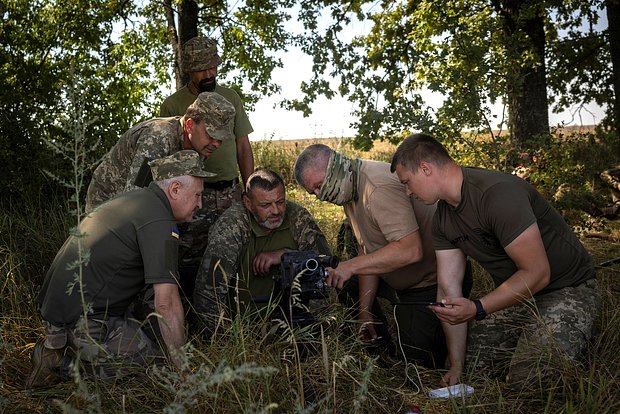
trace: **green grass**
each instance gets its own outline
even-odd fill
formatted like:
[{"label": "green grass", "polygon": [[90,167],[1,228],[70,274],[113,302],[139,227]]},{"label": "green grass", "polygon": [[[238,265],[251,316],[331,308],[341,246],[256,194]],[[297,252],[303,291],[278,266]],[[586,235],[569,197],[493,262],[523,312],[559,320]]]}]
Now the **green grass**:
[{"label": "green grass", "polygon": [[[24,194],[21,199],[0,206],[0,413],[94,412],[111,413],[206,413],[270,412],[277,413],[349,413],[403,413],[410,402],[420,406],[424,413],[620,413],[620,357],[620,265],[599,269],[598,277],[603,289],[603,310],[588,361],[583,364],[564,365],[552,386],[521,394],[508,392],[502,380],[487,377],[477,372],[468,372],[464,381],[477,389],[471,397],[446,401],[429,399],[428,391],[439,386],[442,372],[418,368],[423,392],[417,393],[415,387],[405,381],[403,363],[396,360],[381,363],[368,354],[352,334],[355,327],[334,299],[324,317],[323,329],[313,333],[296,331],[293,336],[266,339],[259,326],[250,324],[245,317],[227,323],[211,342],[190,336],[185,372],[149,369],[147,379],[141,382],[127,378],[111,381],[77,380],[39,391],[24,391],[23,386],[30,368],[29,356],[35,341],[43,333],[34,300],[44,274],[73,223],[65,200],[39,199],[35,194]],[[605,190],[596,183],[595,167],[588,164],[587,156],[597,157],[597,169],[619,152],[604,137],[596,140],[608,149],[592,146],[587,153],[580,142],[572,148],[556,148],[548,153],[546,164],[529,166],[537,173],[538,185],[550,191],[569,169],[567,164],[582,165],[579,178],[573,174],[566,175],[576,189],[576,196],[600,200]],[[620,256],[620,222],[597,219],[589,223],[576,204],[558,205],[576,219],[571,224],[582,226],[581,239],[597,262]],[[253,142],[257,165],[279,169],[290,184],[295,156],[308,142]],[[333,247],[337,230],[344,215],[340,207],[318,201],[294,185],[288,184],[287,196],[310,209]],[[394,148],[384,143],[367,155],[356,152],[341,141],[328,141],[348,154],[388,161]],[[490,278],[475,266],[475,295],[491,289]],[[308,358],[296,353],[291,341],[311,343],[314,351]],[[304,388],[315,391],[317,404],[312,408],[304,405]],[[475,164],[475,156],[464,153],[463,158]],[[418,382],[415,370],[409,372]]]}]

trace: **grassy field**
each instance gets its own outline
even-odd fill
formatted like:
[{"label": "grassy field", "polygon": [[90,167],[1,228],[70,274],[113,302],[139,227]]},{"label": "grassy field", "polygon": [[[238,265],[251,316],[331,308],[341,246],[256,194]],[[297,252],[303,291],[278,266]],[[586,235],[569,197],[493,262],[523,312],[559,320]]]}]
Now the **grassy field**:
[{"label": "grassy field", "polygon": [[[112,413],[239,413],[404,413],[409,404],[416,404],[426,413],[620,413],[620,323],[620,264],[599,269],[598,276],[603,292],[603,310],[589,356],[583,364],[562,366],[561,375],[533,392],[516,394],[507,391],[502,378],[489,378],[477,372],[468,372],[463,381],[475,388],[475,394],[463,399],[435,400],[428,397],[428,390],[438,387],[442,372],[406,366],[398,359],[377,360],[366,352],[363,345],[351,333],[355,326],[334,299],[323,317],[322,329],[316,332],[296,331],[293,336],[271,339],[241,317],[232,321],[209,343],[190,335],[185,372],[151,369],[144,383],[128,378],[105,382],[79,379],[38,391],[24,391],[23,386],[30,369],[29,356],[36,339],[42,335],[39,315],[32,301],[47,269],[74,223],[66,199],[44,200],[33,194],[24,194],[23,198],[4,203],[0,214],[0,413],[42,413],[73,412]],[[618,221],[592,217],[583,211],[584,204],[605,202],[608,194],[597,180],[594,171],[613,162],[619,162],[617,142],[589,136],[562,140],[563,144],[546,151],[545,162],[528,165],[532,180],[570,220],[597,264],[620,255],[620,225]],[[289,184],[287,188],[288,196],[308,208],[317,220],[332,246],[343,215],[341,208],[317,201],[292,184],[292,166],[298,152],[311,142],[323,142],[350,155],[389,161],[394,147],[386,143],[378,144],[369,154],[355,151],[343,140],[253,142],[256,164],[280,171]],[[474,297],[490,288],[489,277],[476,267]],[[309,356],[299,354],[292,342],[312,344],[314,351]],[[484,163],[463,149],[460,158],[473,166]],[[570,200],[557,196],[558,189],[565,183],[570,183]],[[315,395],[315,405],[305,403],[310,389]],[[582,142],[590,143],[586,152],[582,147]]]}]

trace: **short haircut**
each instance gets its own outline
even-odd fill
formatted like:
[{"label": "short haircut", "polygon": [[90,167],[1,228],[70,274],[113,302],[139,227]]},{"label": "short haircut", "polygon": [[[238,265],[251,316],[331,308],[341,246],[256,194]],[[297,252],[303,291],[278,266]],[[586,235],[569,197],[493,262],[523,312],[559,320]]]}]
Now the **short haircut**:
[{"label": "short haircut", "polygon": [[245,194],[248,195],[256,188],[259,188],[266,191],[271,191],[281,186],[284,188],[284,182],[282,178],[279,174],[272,170],[265,168],[259,168],[252,173],[248,178],[245,187]]},{"label": "short haircut", "polygon": [[436,165],[441,166],[452,160],[444,146],[438,141],[430,135],[421,133],[411,135],[404,139],[397,149],[392,158],[390,172],[395,172],[397,165],[402,165],[415,174],[418,170],[419,166],[422,160]]},{"label": "short haircut", "polygon": [[164,179],[165,180],[155,181],[155,182],[162,190],[166,190],[173,182],[179,182],[183,188],[184,187],[191,186],[193,182],[192,176],[188,175],[183,175],[185,176],[181,176]]},{"label": "short haircut", "polygon": [[323,144],[312,144],[304,149],[298,156],[294,166],[294,176],[297,183],[302,186],[304,185],[303,180],[303,176],[306,170],[311,166],[315,166],[325,164],[325,168],[333,151],[333,149]]}]

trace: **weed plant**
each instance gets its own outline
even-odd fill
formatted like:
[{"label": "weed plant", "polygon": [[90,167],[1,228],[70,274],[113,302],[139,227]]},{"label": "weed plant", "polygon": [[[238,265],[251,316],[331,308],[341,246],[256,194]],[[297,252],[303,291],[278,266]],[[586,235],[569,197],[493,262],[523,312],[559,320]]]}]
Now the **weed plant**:
[{"label": "weed plant", "polygon": [[[47,389],[24,391],[24,383],[30,369],[29,357],[36,339],[41,337],[40,317],[33,300],[48,267],[75,221],[66,198],[39,198],[34,192],[0,202],[0,413],[44,413],[77,412],[132,413],[403,413],[411,402],[428,413],[620,413],[620,357],[620,265],[599,268],[598,275],[603,294],[603,310],[588,358],[581,363],[558,365],[560,372],[551,383],[542,384],[533,391],[515,393],[507,390],[503,378],[493,378],[479,372],[467,372],[462,380],[476,389],[470,397],[445,400],[429,399],[428,390],[440,386],[441,371],[409,368],[410,379],[406,379],[404,362],[398,358],[377,359],[354,337],[355,325],[334,299],[321,318],[321,327],[311,334],[308,330],[294,330],[292,334],[266,339],[263,331],[245,315],[225,322],[210,341],[190,334],[184,358],[185,370],[149,369],[146,376],[127,377],[107,381],[76,379]],[[559,136],[563,144],[554,143],[544,154],[545,164],[531,164],[532,181],[549,196],[558,185],[568,180],[579,196],[607,202],[608,194],[597,179],[599,170],[619,161],[617,144],[611,138],[598,134],[588,137]],[[318,202],[292,183],[292,166],[296,156],[310,141],[253,143],[257,164],[280,170],[287,181],[287,196],[310,209],[333,247],[337,230],[344,216],[340,207]],[[582,237],[596,264],[620,255],[620,225],[617,220],[604,222],[604,237]],[[345,141],[324,141],[350,155],[388,160],[394,147],[381,143],[372,153],[360,153],[350,148]],[[474,266],[474,297],[492,289],[490,279],[478,266]],[[461,160],[471,165],[484,165],[464,149],[460,153]],[[305,356],[297,352],[296,343],[312,344],[313,352]],[[569,204],[561,211],[579,210],[577,204]],[[415,384],[422,387],[418,393]]]}]

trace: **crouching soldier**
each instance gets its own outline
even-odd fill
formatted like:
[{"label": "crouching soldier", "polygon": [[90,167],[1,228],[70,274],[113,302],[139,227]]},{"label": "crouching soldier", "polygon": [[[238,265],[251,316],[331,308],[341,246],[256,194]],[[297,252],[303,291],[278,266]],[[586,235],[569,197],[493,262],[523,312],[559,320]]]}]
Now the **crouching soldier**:
[{"label": "crouching soldier", "polygon": [[[79,224],[78,235],[70,236],[55,257],[36,300],[44,320],[46,337],[37,341],[32,354],[32,371],[26,385],[30,388],[52,385],[68,375],[70,366],[75,360],[90,373],[105,378],[129,372],[132,367],[141,367],[168,360],[179,368],[178,352],[184,343],[184,314],[178,289],[177,255],[179,234],[176,224],[190,220],[195,210],[201,207],[202,178],[212,175],[203,170],[199,154],[189,149],[150,162],[154,181],[146,188],[122,194],[98,207]],[[79,263],[88,256],[88,263]]]},{"label": "crouching soldier", "polygon": [[242,202],[238,202],[223,213],[210,230],[207,245],[198,274],[194,294],[194,305],[199,317],[199,327],[206,338],[211,338],[218,325],[233,307],[228,305],[230,301],[238,301],[240,312],[244,312],[267,308],[266,304],[276,302],[274,275],[279,272],[282,254],[288,250],[311,251],[320,254],[330,255],[330,250],[325,237],[308,211],[296,203],[286,200],[284,182],[278,174],[268,169],[259,169],[248,177]]}]

